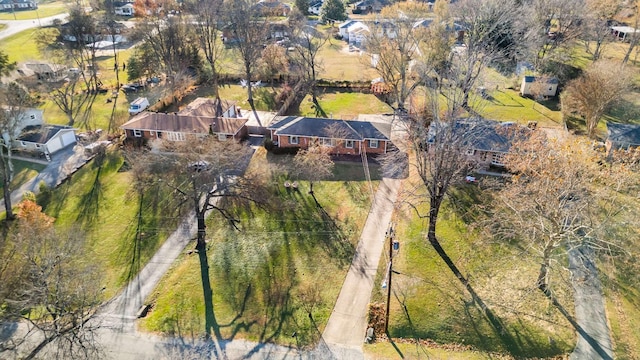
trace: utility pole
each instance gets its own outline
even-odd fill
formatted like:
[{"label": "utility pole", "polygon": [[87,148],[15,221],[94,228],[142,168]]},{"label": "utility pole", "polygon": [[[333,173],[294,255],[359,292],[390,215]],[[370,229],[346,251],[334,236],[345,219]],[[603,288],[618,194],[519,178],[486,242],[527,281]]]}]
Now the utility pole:
[{"label": "utility pole", "polygon": [[392,281],[392,277],[393,269],[392,271],[393,261],[393,256],[394,246],[397,250],[398,245],[394,240],[394,234],[393,224],[391,224],[387,232],[387,236],[389,240],[389,261],[388,268],[386,285],[387,289],[386,312],[385,313],[385,324],[384,328],[387,335],[389,334],[388,329],[390,311],[391,289]]}]

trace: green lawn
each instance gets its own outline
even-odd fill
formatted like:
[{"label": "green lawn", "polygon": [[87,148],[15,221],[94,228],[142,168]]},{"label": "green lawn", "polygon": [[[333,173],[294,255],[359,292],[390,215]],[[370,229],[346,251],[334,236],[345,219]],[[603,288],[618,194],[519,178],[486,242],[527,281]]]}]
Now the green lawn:
[{"label": "green lawn", "polygon": [[[368,213],[370,202],[367,182],[343,179],[318,183],[314,187],[316,197],[323,208],[319,209],[308,192],[308,184],[302,181],[298,190],[286,190],[282,184],[287,177],[282,174],[292,157],[267,155],[262,149],[253,158],[251,168],[266,174],[277,168],[280,174],[273,179],[271,190],[276,198],[269,208],[234,209],[241,215],[240,230],[234,230],[216,213],[208,220],[209,238],[209,274],[213,288],[214,316],[211,320],[224,339],[244,338],[256,341],[266,341],[295,346],[315,345],[329,317],[354,252],[361,228]],[[147,301],[152,304],[151,313],[139,323],[141,328],[148,331],[192,337],[199,337],[204,331],[205,315],[198,255],[184,255],[174,266]]]},{"label": "green lawn", "polygon": [[142,196],[133,189],[131,174],[126,169],[122,156],[117,152],[110,152],[103,158],[98,157],[86,165],[56,189],[43,191],[37,196],[38,203],[42,205],[45,213],[56,218],[55,226],[64,228],[75,227],[85,232],[88,237],[91,251],[89,255],[101,269],[104,276],[105,300],[114,295],[124,283],[139,271],[164,241],[177,227],[183,216],[178,205],[179,199],[172,195],[173,190],[159,184],[147,186]]},{"label": "green lawn", "polygon": [[332,118],[352,119],[358,116],[358,114],[367,114],[390,113],[391,108],[372,94],[334,92],[319,94],[319,103],[322,110],[317,112],[313,107],[313,103],[311,100],[311,96],[307,95],[303,100],[300,106],[299,114],[303,116],[334,117]]},{"label": "green lawn", "polygon": [[[574,331],[569,324],[535,287],[535,278],[538,265],[534,259],[523,256],[520,251],[488,242],[471,229],[474,220],[467,217],[469,207],[483,195],[476,186],[463,186],[453,193],[457,206],[453,207],[450,201],[445,203],[443,212],[439,218],[438,236],[443,247],[462,272],[469,278],[474,289],[494,314],[502,329],[497,329],[478,309],[465,289],[426,240],[427,219],[419,218],[413,209],[406,207],[397,214],[397,238],[400,242],[400,250],[394,259],[394,269],[400,273],[393,277],[393,295],[391,303],[390,334],[395,338],[429,339],[441,344],[460,344],[482,352],[497,352],[519,357],[549,357],[568,353],[574,345]],[[374,289],[373,300],[384,304],[387,292],[378,286]],[[388,260],[383,257],[379,266],[379,274],[375,284],[382,283]],[[572,309],[569,289],[562,288],[558,295]],[[427,214],[428,205],[418,206],[422,216]],[[467,358],[465,354],[456,358]]]},{"label": "green lawn", "polygon": [[10,61],[15,61],[19,63],[30,61],[43,59],[43,57],[40,53],[35,41],[37,34],[40,30],[36,28],[37,29],[30,29],[19,33],[4,39],[0,43],[0,47],[9,57]]},{"label": "green lawn", "polygon": [[41,19],[47,17],[67,12],[68,8],[66,4],[62,2],[54,2],[50,3],[40,4],[39,3],[38,10],[20,11],[6,13],[4,12],[0,13],[0,20],[28,20],[33,19],[37,22],[39,17]]},{"label": "green lawn", "polygon": [[370,65],[370,61],[368,55],[363,53],[342,51],[348,44],[341,40],[331,39],[331,44],[327,42],[321,49],[317,55],[323,70],[319,72],[319,78],[331,80],[364,81],[369,81],[380,76],[377,73]]},{"label": "green lawn", "polygon": [[41,171],[46,167],[45,165],[23,161],[14,159],[12,163],[14,167],[14,179],[12,180],[10,188],[15,189],[19,187],[23,184],[37,175]]},{"label": "green lawn", "polygon": [[456,350],[456,346],[450,346],[454,349],[440,348],[419,343],[401,342],[396,342],[393,344],[387,342],[364,345],[363,348],[366,359],[384,360],[403,359],[411,360],[412,359],[433,359],[438,360],[442,359],[455,360],[484,360],[493,358],[489,354],[471,350]]},{"label": "green lawn", "polygon": [[480,114],[489,119],[493,119],[503,121],[512,121],[524,124],[530,121],[537,121],[539,126],[562,126],[562,116],[560,111],[558,102],[556,100],[540,101],[535,101],[530,98],[520,96],[519,92],[509,89],[496,90],[489,91],[489,97],[478,101],[477,108]]}]

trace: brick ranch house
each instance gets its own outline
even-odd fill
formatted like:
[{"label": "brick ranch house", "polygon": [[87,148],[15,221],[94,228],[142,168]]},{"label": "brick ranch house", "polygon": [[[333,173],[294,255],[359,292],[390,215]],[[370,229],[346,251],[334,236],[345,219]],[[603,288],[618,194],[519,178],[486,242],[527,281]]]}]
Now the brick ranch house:
[{"label": "brick ranch house", "polygon": [[[454,138],[463,143],[463,148],[468,159],[474,164],[477,170],[486,170],[492,167],[501,168],[505,166],[504,160],[512,145],[516,141],[522,139],[532,130],[526,127],[510,122],[502,122],[477,118],[467,118],[456,121]],[[430,128],[427,143],[428,147],[436,141],[437,126],[447,126],[433,122]]]},{"label": "brick ranch house", "polygon": [[640,125],[615,123],[611,122],[607,122],[607,130],[608,136],[606,142],[606,149],[609,153],[614,150],[624,150],[628,151],[636,148],[640,149]]},{"label": "brick ranch house", "polygon": [[208,135],[214,135],[221,141],[225,141],[229,139],[242,140],[247,136],[247,129],[245,125],[248,119],[244,118],[222,118],[146,112],[139,114],[120,127],[125,131],[127,139],[138,142],[143,139],[148,140],[162,139],[172,141],[185,141],[196,138],[202,138]]},{"label": "brick ranch house", "polygon": [[197,98],[178,113],[165,113],[143,112],[137,115],[124,124],[120,128],[124,130],[128,140],[134,141],[163,139],[171,141],[184,141],[195,138],[201,138],[208,135],[214,135],[221,141],[232,139],[239,141],[247,137],[248,133],[246,125],[248,118],[241,118],[239,111],[235,106],[235,102],[218,99],[206,98]]},{"label": "brick ranch house", "polygon": [[331,147],[331,154],[338,155],[385,154],[393,144],[390,140],[391,124],[363,121],[289,116],[287,117],[276,117],[268,129],[275,146],[281,148],[306,148],[315,141],[322,145]]}]

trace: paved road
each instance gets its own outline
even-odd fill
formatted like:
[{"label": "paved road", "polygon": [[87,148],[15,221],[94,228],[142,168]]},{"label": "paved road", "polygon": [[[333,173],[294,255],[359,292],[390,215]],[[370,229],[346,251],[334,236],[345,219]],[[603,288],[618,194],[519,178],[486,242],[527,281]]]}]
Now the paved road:
[{"label": "paved road", "polygon": [[593,250],[585,245],[569,250],[569,269],[572,275],[572,285],[574,289],[575,314],[578,327],[577,331],[578,339],[576,346],[570,357],[571,360],[594,359],[602,359],[609,360],[613,359],[613,353],[611,340],[602,292],[597,269],[594,262]]},{"label": "paved road", "polygon": [[66,14],[60,14],[40,19],[40,21],[36,20],[0,20],[0,24],[6,24],[7,26],[4,30],[0,31],[0,40],[9,37],[25,30],[42,26],[48,26],[52,24],[54,20],[59,19],[61,20],[66,18],[69,15],[65,13]]},{"label": "paved road", "polygon": [[365,336],[367,324],[367,311],[373,289],[379,261],[383,250],[385,235],[389,225],[401,180],[385,178],[380,184],[374,199],[374,203],[365,224],[357,249],[331,316],[323,333],[323,339],[336,355],[337,358],[344,359],[362,358],[362,346]]}]

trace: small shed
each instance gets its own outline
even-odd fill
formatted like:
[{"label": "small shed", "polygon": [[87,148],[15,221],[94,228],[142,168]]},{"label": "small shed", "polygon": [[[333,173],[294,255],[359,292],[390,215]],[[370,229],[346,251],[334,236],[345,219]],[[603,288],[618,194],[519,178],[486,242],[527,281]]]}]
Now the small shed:
[{"label": "small shed", "polygon": [[534,88],[534,84],[538,81],[544,81],[539,95],[547,97],[552,97],[557,95],[559,81],[556,77],[548,78],[542,78],[538,79],[534,76],[524,76],[522,82],[520,92],[521,96],[529,95],[533,95],[535,91]]}]

